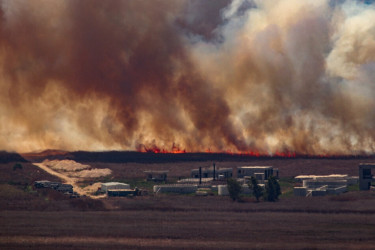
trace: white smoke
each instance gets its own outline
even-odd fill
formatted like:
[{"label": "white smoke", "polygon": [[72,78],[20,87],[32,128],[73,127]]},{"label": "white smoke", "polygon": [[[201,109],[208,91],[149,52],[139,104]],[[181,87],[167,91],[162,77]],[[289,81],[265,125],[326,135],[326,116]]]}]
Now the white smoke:
[{"label": "white smoke", "polygon": [[263,152],[297,151],[303,153],[332,154],[373,152],[374,138],[371,134],[374,130],[374,115],[375,103],[373,99],[374,94],[375,28],[375,6],[348,0],[342,4],[324,0],[314,1],[285,0],[271,1],[254,1],[256,6],[240,14],[239,9],[246,1],[235,0],[223,13],[228,22],[220,30],[224,42],[220,44],[212,44],[204,41],[193,48],[196,62],[215,85],[226,89],[226,98],[237,126],[242,131],[248,145]]}]

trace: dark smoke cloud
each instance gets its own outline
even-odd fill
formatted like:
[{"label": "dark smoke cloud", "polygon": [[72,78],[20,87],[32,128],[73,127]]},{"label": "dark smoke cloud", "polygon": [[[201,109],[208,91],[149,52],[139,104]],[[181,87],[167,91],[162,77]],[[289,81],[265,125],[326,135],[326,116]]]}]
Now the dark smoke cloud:
[{"label": "dark smoke cloud", "polygon": [[219,0],[211,1],[193,0],[189,0],[186,5],[182,12],[182,15],[177,20],[178,25],[186,32],[188,36],[197,36],[197,39],[203,39],[211,42],[220,39],[217,29],[225,22],[222,15],[222,10],[226,8],[230,4],[231,0]]},{"label": "dark smoke cloud", "polygon": [[211,1],[189,0],[182,1],[166,0],[113,1],[91,0],[74,1],[16,0],[2,0],[0,11],[0,116],[0,146],[7,150],[25,151],[49,148],[56,148],[72,150],[136,149],[160,147],[169,150],[173,147],[193,151],[254,151],[265,153],[292,151],[312,154],[374,152],[375,104],[373,94],[375,48],[374,7],[371,3],[328,1],[269,1],[225,0]]},{"label": "dark smoke cloud", "polygon": [[[147,126],[146,133],[156,134],[169,143],[175,141],[174,134],[197,132],[203,134],[194,136],[190,144],[194,147],[197,139],[210,134],[213,129],[218,139],[232,132],[230,125],[225,125],[229,111],[228,106],[220,93],[209,86],[191,65],[188,51],[177,20],[181,20],[181,9],[184,3],[172,1],[91,1],[39,2],[20,1],[18,5],[13,2],[3,2],[3,11],[8,8],[10,17],[3,17],[1,45],[4,49],[4,75],[12,83],[9,88],[11,108],[21,113],[14,118],[27,127],[25,134],[43,135],[51,122],[49,114],[39,114],[32,118],[22,112],[29,112],[28,106],[34,104],[38,108],[35,102],[53,81],[56,86],[65,90],[67,96],[62,96],[68,103],[62,103],[54,99],[51,104],[45,103],[49,112],[55,112],[49,105],[62,105],[73,111],[68,123],[76,123],[79,130],[90,137],[104,139],[96,134],[108,133],[109,146],[113,140],[121,147],[131,148],[137,136],[143,136],[142,127]],[[105,116],[99,124],[94,120],[95,105],[80,108],[80,100],[99,102],[103,99],[108,101],[108,109],[112,110],[112,116]],[[56,18],[47,12],[52,8],[59,8]],[[187,131],[185,119],[191,120],[193,131]],[[150,117],[145,124],[141,124],[144,115]],[[229,137],[221,144],[234,143]],[[183,108],[186,118],[179,116]],[[118,128],[113,128],[113,123],[119,123]]]}]

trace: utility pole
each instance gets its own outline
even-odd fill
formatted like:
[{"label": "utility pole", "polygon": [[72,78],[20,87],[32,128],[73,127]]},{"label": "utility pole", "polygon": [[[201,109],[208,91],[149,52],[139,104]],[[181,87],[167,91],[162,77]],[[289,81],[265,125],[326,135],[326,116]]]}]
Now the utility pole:
[{"label": "utility pole", "polygon": [[214,162],[213,165],[213,180],[216,180],[216,167]]},{"label": "utility pole", "polygon": [[202,167],[199,167],[199,184],[203,183],[202,182]]}]

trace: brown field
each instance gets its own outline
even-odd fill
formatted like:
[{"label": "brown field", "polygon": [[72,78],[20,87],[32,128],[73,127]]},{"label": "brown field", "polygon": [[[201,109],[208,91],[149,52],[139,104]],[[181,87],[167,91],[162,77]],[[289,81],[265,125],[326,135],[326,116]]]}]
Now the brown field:
[{"label": "brown field", "polygon": [[[23,169],[12,170],[14,163],[0,164],[0,249],[175,249],[179,248],[188,249],[375,249],[375,193],[354,191],[337,196],[300,198],[284,194],[277,203],[263,202],[256,203],[252,197],[245,197],[243,202],[233,202],[227,197],[213,196],[201,197],[190,195],[153,195],[130,198],[108,198],[101,200],[93,200],[86,198],[71,199],[57,192],[45,190],[35,190],[30,186],[36,179],[55,179],[28,163],[22,163]],[[244,165],[272,165],[279,168],[281,177],[289,177],[301,174],[332,174],[332,173],[357,175],[358,163],[365,160],[351,159],[344,160],[320,159],[280,159],[259,160],[255,159],[250,162],[217,162],[217,167],[234,167]],[[209,166],[213,162],[191,162],[147,164],[135,163],[91,163],[93,167],[111,168],[115,175],[109,179],[122,180],[143,177],[143,170],[155,169],[165,169],[170,171],[171,178],[189,175],[191,169],[200,166]]]}]

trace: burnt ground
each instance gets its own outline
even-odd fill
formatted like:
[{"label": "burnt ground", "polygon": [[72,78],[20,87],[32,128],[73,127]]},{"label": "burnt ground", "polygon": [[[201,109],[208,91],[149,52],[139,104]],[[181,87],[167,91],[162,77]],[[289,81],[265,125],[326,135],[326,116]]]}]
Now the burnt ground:
[{"label": "burnt ground", "polygon": [[[34,190],[31,186],[35,179],[55,179],[29,163],[22,163],[22,169],[13,169],[15,162],[0,165],[0,249],[169,249],[349,249],[372,249],[375,244],[375,193],[370,191],[353,191],[337,196],[313,197],[305,198],[283,195],[278,202],[257,202],[251,197],[245,197],[243,202],[232,202],[228,197],[214,196],[201,197],[192,195],[152,195],[130,198],[108,198],[101,200],[93,200],[86,198],[71,199],[59,193],[46,190]],[[284,159],[272,159],[256,158],[226,161],[212,159],[199,161],[183,161],[148,163],[132,162],[114,163],[89,161],[91,166],[110,168],[113,172],[113,179],[143,178],[143,170],[155,169],[169,169],[171,178],[189,175],[192,168],[210,166],[215,160],[217,167],[233,167],[247,165],[270,165],[279,168],[281,178],[304,174],[343,174],[358,175],[358,164],[362,162],[371,162],[371,159],[358,159],[354,157],[341,159],[302,158]]]}]

